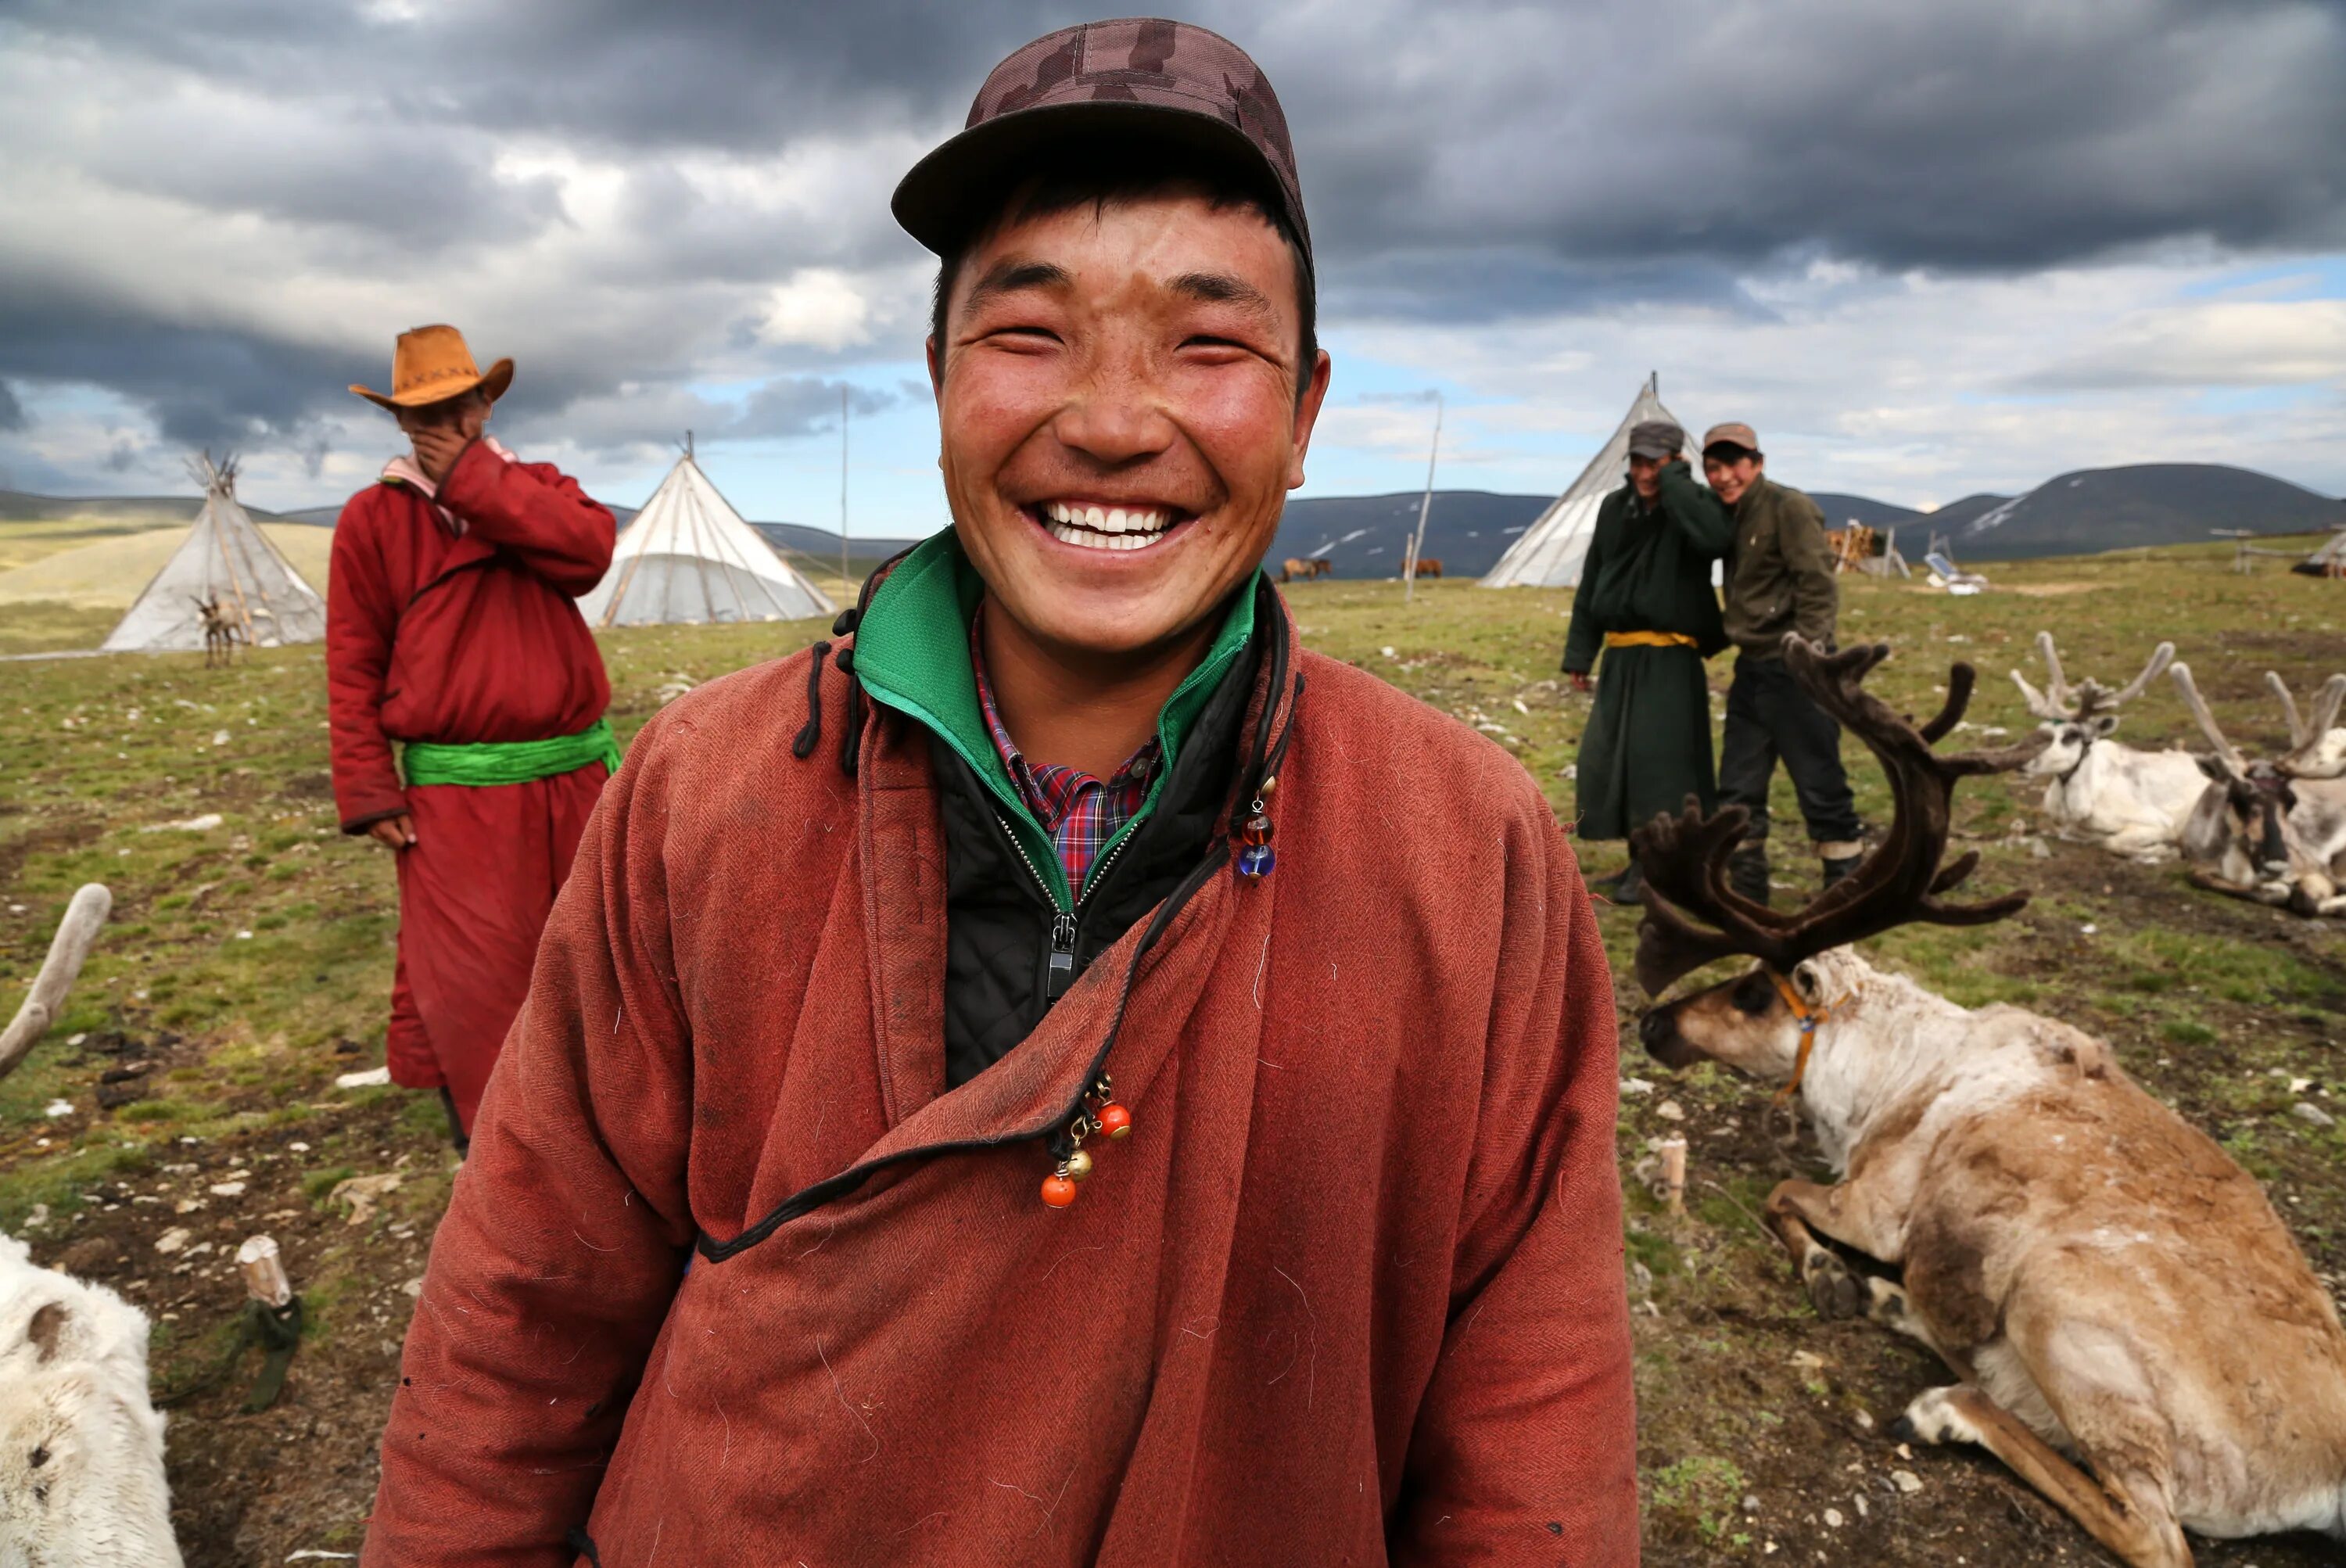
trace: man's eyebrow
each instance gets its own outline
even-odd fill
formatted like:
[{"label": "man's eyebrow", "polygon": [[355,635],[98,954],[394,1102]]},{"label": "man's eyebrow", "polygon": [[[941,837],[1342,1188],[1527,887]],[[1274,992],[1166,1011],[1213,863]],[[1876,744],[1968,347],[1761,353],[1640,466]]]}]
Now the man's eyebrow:
[{"label": "man's eyebrow", "polygon": [[1072,285],[1073,278],[1065,269],[1053,263],[1013,259],[1000,260],[974,284],[964,309],[974,309],[994,297],[1034,289],[1062,288]]},{"label": "man's eyebrow", "polygon": [[1260,290],[1239,277],[1222,273],[1193,271],[1173,279],[1169,286],[1173,291],[1201,301],[1236,304],[1255,312],[1268,316],[1276,316],[1276,309],[1270,298]]}]

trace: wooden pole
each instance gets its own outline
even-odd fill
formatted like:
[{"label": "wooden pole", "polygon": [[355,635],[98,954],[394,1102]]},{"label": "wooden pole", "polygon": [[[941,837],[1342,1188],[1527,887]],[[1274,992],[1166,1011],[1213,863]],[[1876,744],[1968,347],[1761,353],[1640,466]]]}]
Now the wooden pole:
[{"label": "wooden pole", "polygon": [[850,413],[849,389],[842,381],[841,391],[842,469],[841,494],[841,574],[842,596],[850,594],[849,523],[848,501],[849,473],[849,428]]},{"label": "wooden pole", "polygon": [[1436,416],[1429,455],[1428,473],[1422,499],[1420,514],[1409,544],[1404,566],[1404,604],[1413,601],[1417,561],[1420,555],[1431,504],[1444,406],[1442,393],[1437,390],[1434,395]]}]

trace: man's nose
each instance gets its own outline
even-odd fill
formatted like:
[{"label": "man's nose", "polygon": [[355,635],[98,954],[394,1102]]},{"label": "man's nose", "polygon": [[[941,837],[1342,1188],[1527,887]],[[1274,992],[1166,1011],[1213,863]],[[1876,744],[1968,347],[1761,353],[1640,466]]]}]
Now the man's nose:
[{"label": "man's nose", "polygon": [[1158,400],[1146,386],[1121,378],[1088,388],[1068,404],[1054,423],[1053,432],[1063,443],[1105,466],[1118,466],[1163,453],[1174,440],[1174,426]]}]

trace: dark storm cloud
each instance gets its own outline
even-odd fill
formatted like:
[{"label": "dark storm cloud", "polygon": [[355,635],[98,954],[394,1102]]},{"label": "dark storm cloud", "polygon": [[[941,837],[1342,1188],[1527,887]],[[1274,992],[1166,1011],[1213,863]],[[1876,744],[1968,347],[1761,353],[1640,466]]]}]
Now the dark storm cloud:
[{"label": "dark storm cloud", "polygon": [[221,450],[289,444],[313,422],[321,379],[329,385],[340,360],[323,350],[250,333],[189,325],[123,309],[117,301],[28,290],[0,290],[0,366],[17,379],[102,386],[148,410],[162,438],[178,445]]},{"label": "dark storm cloud", "polygon": [[0,432],[20,430],[26,427],[27,420],[21,402],[6,382],[0,380]]},{"label": "dark storm cloud", "polygon": [[784,377],[767,382],[747,398],[737,414],[720,429],[723,435],[732,439],[800,436],[837,428],[843,389],[851,416],[876,414],[901,401],[894,392],[811,377]]},{"label": "dark storm cloud", "polygon": [[[1827,0],[1790,0],[1763,9],[1638,4],[1360,8],[1345,27],[1264,19],[1259,8],[1211,2],[1198,10],[1261,56],[1288,104],[1318,229],[1331,263],[1425,244],[1533,243],[1566,260],[1688,257],[1749,264],[1805,243],[1888,266],[2029,267],[2180,235],[2245,246],[2338,241],[2346,197],[2346,15],[2330,0],[2142,0],[2050,12],[2035,4],[1854,7]],[[41,36],[184,65],[382,127],[454,125],[623,148],[767,151],[802,137],[852,135],[957,120],[985,66],[1013,46],[1075,14],[1028,0],[852,5],[556,0],[481,6],[353,7],[252,1],[36,0],[17,15]]]},{"label": "dark storm cloud", "polygon": [[[1688,301],[1750,311],[1739,280],[1823,258],[1892,270],[2018,272],[2175,242],[2253,251],[2346,245],[2346,10],[2331,0],[2128,0],[2051,9],[2029,0],[1925,7],[1786,0],[1760,8],[1637,0],[1541,7],[1362,1],[1276,12],[1209,0],[1190,13],[1250,46],[1277,82],[1295,132],[1331,324],[1372,320],[1478,321]],[[419,0],[19,0],[0,15],[0,49],[20,60],[18,97],[56,95],[38,145],[0,146],[0,163],[45,166],[168,206],[181,224],[224,217],[280,224],[305,247],[282,263],[428,299],[405,266],[420,256],[451,262],[576,225],[544,164],[576,154],[599,164],[616,215],[542,280],[550,299],[597,286],[668,302],[620,321],[587,316],[528,343],[512,415],[539,421],[634,386],[684,410],[702,351],[727,355],[731,378],[808,369],[805,347],[763,341],[761,298],[800,269],[916,266],[920,251],[888,222],[887,187],[911,146],[959,120],[984,69],[1010,47],[1078,14],[1032,0],[809,4],[525,0],[484,7]],[[234,328],[140,298],[87,298],[54,321],[10,288],[0,306],[0,375],[98,382],[146,405],[171,441],[298,441],[350,376],[345,354],[286,329]],[[711,188],[689,172],[691,159],[882,147],[811,195]],[[793,402],[821,379],[788,374],[752,396],[766,429],[790,434],[816,416]],[[918,332],[895,322],[871,351],[902,358]],[[175,265],[176,235],[125,236]],[[713,329],[705,351],[679,335],[684,321]]]}]

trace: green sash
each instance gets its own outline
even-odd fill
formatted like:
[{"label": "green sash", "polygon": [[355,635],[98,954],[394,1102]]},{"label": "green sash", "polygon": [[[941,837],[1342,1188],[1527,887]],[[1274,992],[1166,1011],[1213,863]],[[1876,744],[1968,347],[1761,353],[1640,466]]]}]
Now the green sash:
[{"label": "green sash", "polygon": [[407,785],[453,785],[484,787],[518,784],[568,773],[601,761],[612,773],[619,768],[621,753],[607,718],[598,718],[592,726],[574,735],[522,742],[454,744],[417,742],[406,744],[400,759]]}]

